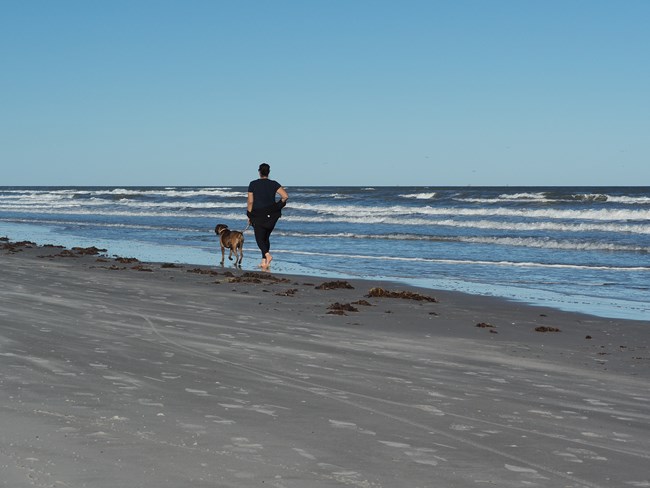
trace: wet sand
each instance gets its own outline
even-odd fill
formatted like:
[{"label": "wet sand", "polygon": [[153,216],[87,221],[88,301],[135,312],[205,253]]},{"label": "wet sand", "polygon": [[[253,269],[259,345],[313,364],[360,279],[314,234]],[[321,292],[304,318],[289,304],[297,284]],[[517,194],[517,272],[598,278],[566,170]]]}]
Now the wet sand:
[{"label": "wet sand", "polygon": [[322,286],[330,280],[242,271],[231,267],[203,268],[117,259],[91,249],[69,249],[0,243],[0,487],[35,487],[337,487],[650,487],[650,323],[600,318],[458,293],[415,289],[389,283],[358,281]]}]

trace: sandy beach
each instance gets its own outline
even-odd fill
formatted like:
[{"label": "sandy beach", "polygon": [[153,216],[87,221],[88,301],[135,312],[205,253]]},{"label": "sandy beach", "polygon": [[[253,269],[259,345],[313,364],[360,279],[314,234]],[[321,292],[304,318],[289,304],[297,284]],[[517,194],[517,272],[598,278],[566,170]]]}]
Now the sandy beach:
[{"label": "sandy beach", "polygon": [[244,271],[229,267],[200,267],[138,262],[88,248],[69,249],[0,241],[0,486],[11,488],[34,487],[310,487],[568,487],[573,488],[650,487],[650,324],[563,312],[490,298],[369,281],[332,282],[319,278]]}]

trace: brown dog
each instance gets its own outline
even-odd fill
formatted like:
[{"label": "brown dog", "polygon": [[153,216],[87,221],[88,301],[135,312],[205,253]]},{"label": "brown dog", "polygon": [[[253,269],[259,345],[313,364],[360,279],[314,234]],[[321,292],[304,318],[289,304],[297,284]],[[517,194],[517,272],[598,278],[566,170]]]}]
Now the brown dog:
[{"label": "brown dog", "polygon": [[242,232],[229,230],[227,225],[223,224],[218,224],[215,228],[215,232],[219,237],[220,244],[222,255],[221,265],[224,265],[225,253],[226,248],[230,249],[229,256],[229,260],[233,260],[232,255],[235,254],[235,266],[241,267],[241,263],[243,259],[243,252],[244,236]]}]

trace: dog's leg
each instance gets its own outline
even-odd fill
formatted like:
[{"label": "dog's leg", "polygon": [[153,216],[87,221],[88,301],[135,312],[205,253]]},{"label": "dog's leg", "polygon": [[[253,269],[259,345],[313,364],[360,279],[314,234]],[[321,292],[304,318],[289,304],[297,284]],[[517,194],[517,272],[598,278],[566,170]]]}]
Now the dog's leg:
[{"label": "dog's leg", "polygon": [[233,259],[232,257],[233,253],[233,249],[232,245],[229,249],[229,260],[232,261]]},{"label": "dog's leg", "polygon": [[225,249],[224,245],[220,242],[222,257],[220,264],[222,265],[224,264],[225,254]]},{"label": "dog's leg", "polygon": [[243,260],[243,239],[241,240],[239,244],[239,266],[240,268]]},{"label": "dog's leg", "polygon": [[235,266],[239,267],[241,264],[241,255],[240,242],[237,242],[233,248],[234,249],[235,259]]}]

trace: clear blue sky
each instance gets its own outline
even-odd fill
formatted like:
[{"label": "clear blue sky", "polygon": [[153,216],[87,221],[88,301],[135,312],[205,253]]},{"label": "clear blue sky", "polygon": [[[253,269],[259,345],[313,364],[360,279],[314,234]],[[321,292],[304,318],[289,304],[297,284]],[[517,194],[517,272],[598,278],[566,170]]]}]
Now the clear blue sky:
[{"label": "clear blue sky", "polygon": [[650,185],[650,0],[510,0],[399,1],[367,0],[109,0],[0,0],[0,185],[244,185],[256,176],[258,162],[269,161],[273,177],[287,185]]}]

